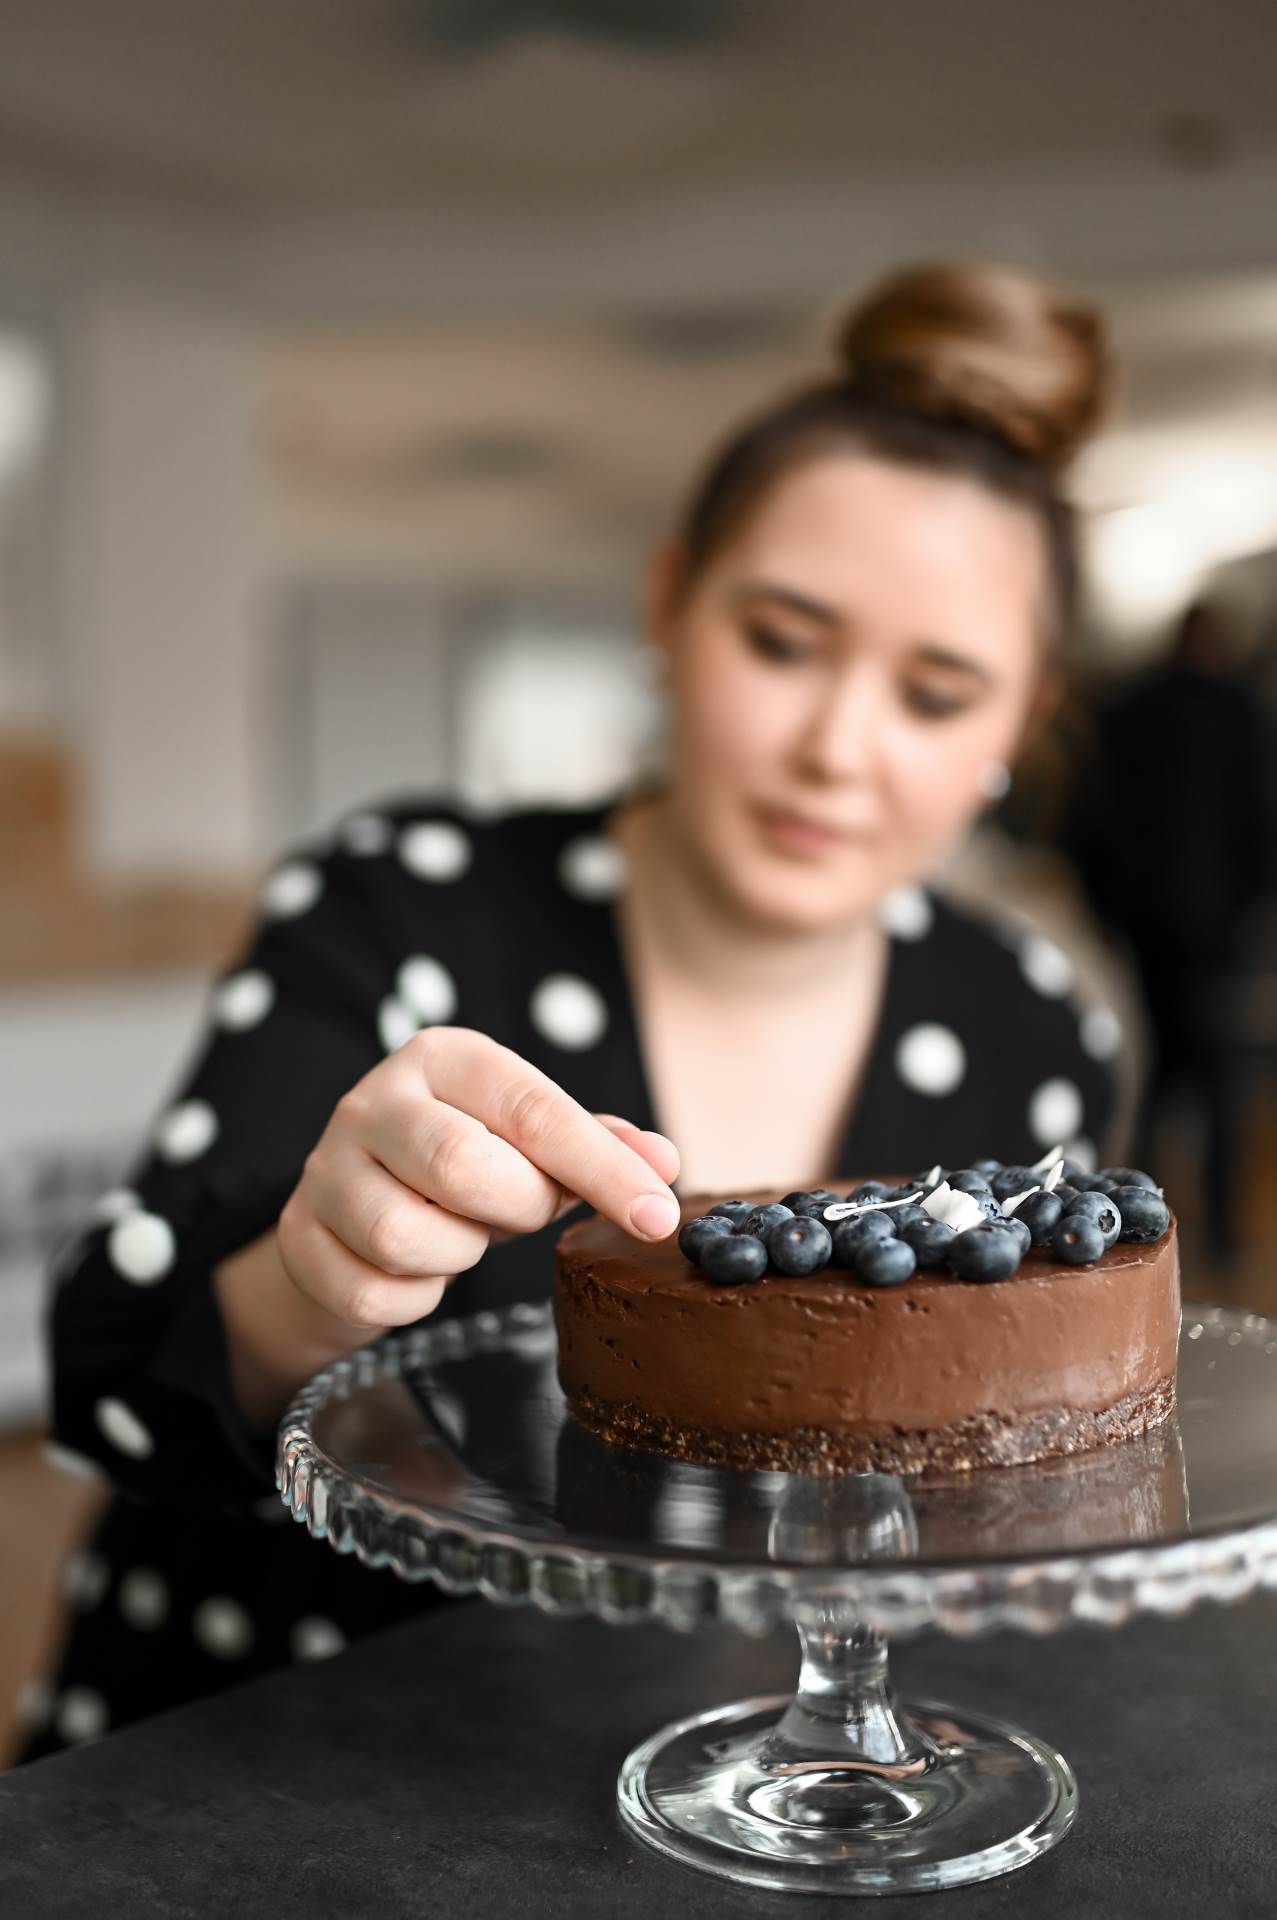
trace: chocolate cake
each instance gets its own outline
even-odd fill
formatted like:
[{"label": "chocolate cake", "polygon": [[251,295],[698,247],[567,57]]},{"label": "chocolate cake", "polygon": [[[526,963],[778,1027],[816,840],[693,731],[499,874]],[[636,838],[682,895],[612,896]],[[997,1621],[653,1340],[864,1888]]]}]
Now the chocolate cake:
[{"label": "chocolate cake", "polygon": [[[854,1250],[872,1240],[933,1249],[931,1220],[870,1231],[863,1212],[923,1211],[886,1182],[868,1183],[848,1235],[833,1191],[787,1196],[781,1216],[751,1215],[743,1202],[688,1201],[683,1222],[703,1221],[718,1203],[737,1235],[751,1222],[769,1253],[762,1272],[722,1282],[695,1263],[709,1230],[683,1228],[679,1241],[640,1244],[598,1215],[567,1229],[558,1244],[556,1299],[560,1381],[575,1418],[604,1439],[693,1461],[806,1472],[950,1470],[1015,1465],[1107,1445],[1153,1428],[1173,1409],[1180,1314],[1177,1227],[1145,1175],[1146,1208],[1132,1201],[1128,1237],[1119,1238],[1103,1202],[1061,1186],[1062,1207],[1028,1209],[1036,1228],[1022,1227],[1014,1256],[1003,1210],[1021,1197],[998,1197],[977,1230],[950,1236],[973,1244],[979,1259],[950,1250],[949,1260],[980,1278],[869,1249],[861,1265]],[[779,1272],[798,1242],[823,1248],[826,1262],[817,1271]],[[1078,1227],[1079,1217],[1106,1229],[1099,1257],[1078,1261],[1099,1243]],[[1110,1181],[1114,1214],[1132,1187]]]}]

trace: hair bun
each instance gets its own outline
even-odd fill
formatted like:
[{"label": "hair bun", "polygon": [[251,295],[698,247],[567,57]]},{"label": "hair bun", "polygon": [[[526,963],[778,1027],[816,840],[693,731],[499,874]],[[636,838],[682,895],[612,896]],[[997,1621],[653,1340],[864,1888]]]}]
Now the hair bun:
[{"label": "hair bun", "polygon": [[997,434],[1023,454],[1053,471],[1065,466],[1097,426],[1110,390],[1110,362],[1104,326],[1097,310],[1016,269],[990,265],[945,265],[907,269],[879,284],[851,312],[838,331],[836,347],[848,381],[865,394],[931,418],[961,420]]}]

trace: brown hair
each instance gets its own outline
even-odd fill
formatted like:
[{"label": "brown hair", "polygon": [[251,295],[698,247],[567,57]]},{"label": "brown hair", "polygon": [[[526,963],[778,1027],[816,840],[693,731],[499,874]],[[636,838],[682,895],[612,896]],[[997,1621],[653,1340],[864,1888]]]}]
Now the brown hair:
[{"label": "brown hair", "polygon": [[1110,363],[1102,319],[1093,307],[1061,294],[1028,274],[1004,266],[944,265],[906,269],[883,281],[849,312],[836,333],[837,374],[805,385],[748,420],[714,455],[689,501],[680,530],[686,581],[692,580],[776,482],[807,460],[851,446],[895,462],[972,478],[1038,516],[1046,540],[1055,600],[1057,634],[1072,622],[1078,589],[1073,513],[1059,488],[1061,473],[1097,424],[1109,394]]}]

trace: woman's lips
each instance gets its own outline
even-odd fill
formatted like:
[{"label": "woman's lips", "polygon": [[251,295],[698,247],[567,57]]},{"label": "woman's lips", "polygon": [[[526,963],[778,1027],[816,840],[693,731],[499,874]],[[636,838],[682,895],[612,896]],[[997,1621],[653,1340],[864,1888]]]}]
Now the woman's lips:
[{"label": "woman's lips", "polygon": [[863,845],[869,837],[866,833],[846,828],[836,828],[783,808],[756,805],[753,810],[769,842],[782,851],[807,857],[816,857],[856,845]]}]

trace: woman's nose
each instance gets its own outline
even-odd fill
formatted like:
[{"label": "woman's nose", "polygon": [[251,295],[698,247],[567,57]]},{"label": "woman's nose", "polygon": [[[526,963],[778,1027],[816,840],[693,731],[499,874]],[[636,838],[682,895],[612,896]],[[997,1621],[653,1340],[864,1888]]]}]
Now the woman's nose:
[{"label": "woman's nose", "polygon": [[865,665],[856,665],[832,678],[813,701],[797,743],[797,758],[804,773],[832,784],[861,781],[873,773],[885,721],[885,692],[878,677]]}]

